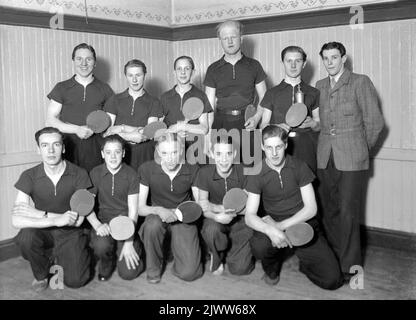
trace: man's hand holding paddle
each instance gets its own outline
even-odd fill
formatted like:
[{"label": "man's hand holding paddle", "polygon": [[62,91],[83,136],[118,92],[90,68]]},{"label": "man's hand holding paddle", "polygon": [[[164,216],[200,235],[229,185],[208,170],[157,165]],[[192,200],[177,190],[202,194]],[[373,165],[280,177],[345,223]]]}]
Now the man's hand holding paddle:
[{"label": "man's hand holding paddle", "polygon": [[171,223],[177,221],[178,219],[174,212],[176,210],[172,209],[169,209],[161,207],[157,207],[157,213],[160,218],[161,218],[162,222]]}]

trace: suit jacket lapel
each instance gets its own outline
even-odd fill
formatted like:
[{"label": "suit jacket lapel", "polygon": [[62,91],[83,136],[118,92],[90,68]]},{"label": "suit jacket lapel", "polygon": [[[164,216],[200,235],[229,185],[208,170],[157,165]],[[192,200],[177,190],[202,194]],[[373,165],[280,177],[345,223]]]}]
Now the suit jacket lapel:
[{"label": "suit jacket lapel", "polygon": [[[347,84],[349,81],[351,75],[351,71],[346,68],[341,76],[335,85],[330,91],[332,93],[336,91],[345,84]],[[330,80],[328,76],[327,86],[328,85],[330,89]]]}]

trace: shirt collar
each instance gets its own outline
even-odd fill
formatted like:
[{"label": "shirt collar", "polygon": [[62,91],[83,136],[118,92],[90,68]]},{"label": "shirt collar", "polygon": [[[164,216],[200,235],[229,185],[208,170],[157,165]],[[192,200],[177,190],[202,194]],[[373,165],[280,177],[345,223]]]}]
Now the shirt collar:
[{"label": "shirt collar", "polygon": [[[103,177],[109,174],[112,175],[113,175],[108,169],[105,163],[101,164],[102,168],[101,169],[101,177]],[[124,175],[125,167],[123,162],[121,165],[121,169],[120,167],[119,171],[113,176],[118,175]]]},{"label": "shirt collar", "polygon": [[[65,160],[64,160],[66,164],[66,167],[62,176],[67,175],[76,175],[75,169],[73,165],[69,162]],[[38,178],[47,177],[44,167],[44,163],[43,162],[39,164],[36,170],[36,172],[35,177]]]},{"label": "shirt collar", "polygon": [[[282,170],[285,168],[289,168],[296,169],[296,167],[292,158],[292,156],[288,155],[286,155],[285,158],[285,163],[282,169]],[[265,175],[271,171],[275,172],[275,170],[274,170],[268,166],[265,159],[262,162],[262,175]]]},{"label": "shirt collar", "polygon": [[[188,175],[192,174],[191,168],[185,163],[184,162],[175,177],[182,175]],[[157,163],[153,161],[152,175],[153,174],[164,175],[167,175],[163,170],[160,164]]]},{"label": "shirt collar", "polygon": [[[168,91],[167,92],[168,96],[171,97],[175,97],[176,95],[180,96],[178,92],[177,92],[175,88],[176,88],[177,85],[176,84],[173,88]],[[187,95],[192,93],[195,89],[194,85],[192,83],[191,85],[191,89],[184,94],[184,98]]]},{"label": "shirt collar", "polygon": [[[237,172],[235,165],[232,165],[232,169],[230,174],[229,175],[226,179],[237,181],[238,181],[238,177]],[[218,174],[215,163],[214,165],[213,180],[222,180],[220,179],[226,180]]]},{"label": "shirt collar", "polygon": [[[75,80],[76,75],[74,74],[72,78],[70,80],[70,87],[73,87],[77,85],[82,86],[84,86]],[[87,86],[91,85],[98,86],[98,81],[94,75],[93,74],[93,78],[92,82],[87,85]]]},{"label": "shirt collar", "polygon": [[[120,93],[119,96],[122,98],[129,98],[133,99],[133,98],[129,93],[129,88],[127,88],[127,89]],[[147,92],[144,88],[144,94],[141,96],[137,98],[139,98],[144,97],[147,93]]]},{"label": "shirt collar", "polygon": [[[245,53],[242,53],[242,57],[237,61],[235,65],[239,63],[247,63],[249,62],[247,58],[244,54]],[[222,65],[231,64],[225,60],[225,54],[224,54],[219,61],[219,66],[224,66]]]}]

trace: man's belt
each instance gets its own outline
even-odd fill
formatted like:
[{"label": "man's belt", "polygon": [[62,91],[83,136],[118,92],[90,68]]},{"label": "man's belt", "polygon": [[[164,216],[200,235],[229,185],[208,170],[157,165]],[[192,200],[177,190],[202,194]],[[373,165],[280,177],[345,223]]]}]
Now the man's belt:
[{"label": "man's belt", "polygon": [[246,107],[248,106],[246,106],[241,109],[232,109],[228,108],[224,109],[217,109],[216,112],[220,114],[227,115],[238,116],[245,113]]}]

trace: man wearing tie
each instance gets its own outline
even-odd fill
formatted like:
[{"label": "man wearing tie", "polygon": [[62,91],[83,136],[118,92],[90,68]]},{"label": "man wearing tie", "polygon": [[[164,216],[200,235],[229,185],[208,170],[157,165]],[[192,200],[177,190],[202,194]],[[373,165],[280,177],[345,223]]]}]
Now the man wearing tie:
[{"label": "man wearing tie", "polygon": [[351,276],[350,268],[355,265],[362,265],[360,241],[360,211],[363,206],[364,187],[369,167],[369,151],[375,144],[384,125],[384,121],[381,113],[376,90],[372,82],[366,75],[356,74],[344,67],[347,59],[345,47],[340,42],[331,42],[323,45],[320,52],[321,58],[329,76],[317,82],[316,87],[320,92],[319,110],[321,125],[321,129],[318,143],[317,154],[318,177],[320,182],[320,193],[323,210],[322,217],[326,235],[340,262],[344,277],[348,281]]}]

